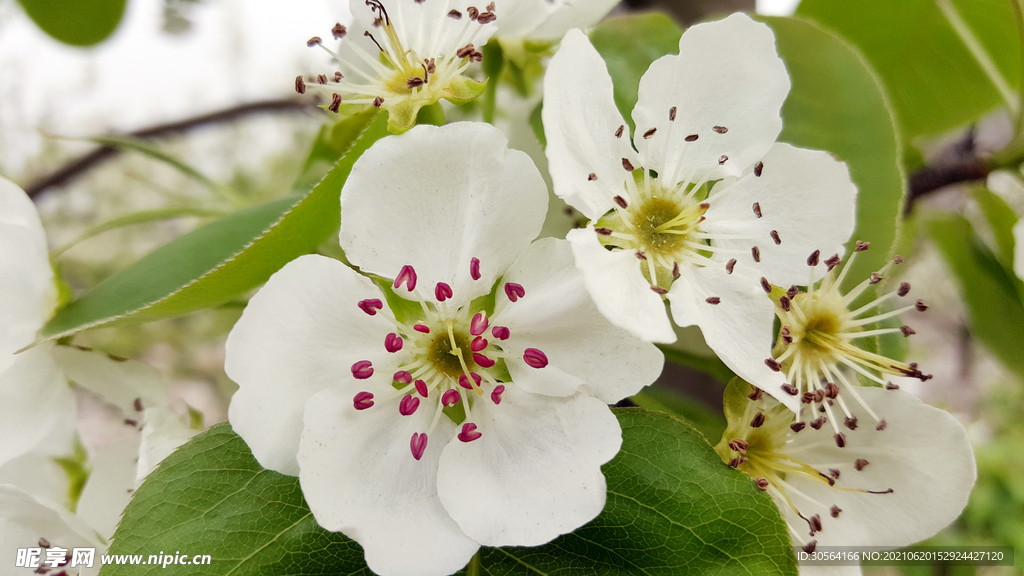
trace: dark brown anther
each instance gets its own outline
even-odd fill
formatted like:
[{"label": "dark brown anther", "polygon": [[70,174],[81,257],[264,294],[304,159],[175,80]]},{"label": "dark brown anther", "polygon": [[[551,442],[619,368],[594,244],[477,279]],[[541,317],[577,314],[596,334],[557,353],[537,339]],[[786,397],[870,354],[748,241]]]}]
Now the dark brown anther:
[{"label": "dark brown anther", "polygon": [[816,540],[812,540],[800,549],[809,554],[813,553],[815,551],[817,543]]},{"label": "dark brown anther", "polygon": [[337,40],[343,39],[347,34],[347,27],[339,23],[336,23],[332,29],[332,34],[334,39]]},{"label": "dark brown anther", "polygon": [[124,418],[123,423],[128,426],[137,427],[139,423],[137,420],[131,419],[125,419]]},{"label": "dark brown anther", "polygon": [[628,205],[625,199],[621,196],[616,195],[613,199],[617,205],[621,208],[626,209]]},{"label": "dark brown anther", "polygon": [[496,7],[495,2],[492,1],[492,2],[487,5],[486,9],[490,12],[494,12]]},{"label": "dark brown anther", "polygon": [[837,469],[833,468],[829,468],[829,475],[834,479],[839,479],[841,475],[841,471]]},{"label": "dark brown anther", "polygon": [[788,312],[791,310],[791,300],[786,296],[781,296],[779,302],[781,307],[783,311]]},{"label": "dark brown anther", "polygon": [[480,13],[478,9],[475,7],[470,7],[466,10],[471,20],[476,21],[478,18]]},{"label": "dark brown anther", "polygon": [[780,331],[780,335],[782,336],[783,340],[787,345],[792,343],[794,339],[792,337],[790,332],[790,328],[784,325]]},{"label": "dark brown anther", "polygon": [[313,47],[322,44],[322,40],[319,36],[314,36],[307,41],[307,47]]},{"label": "dark brown anther", "polygon": [[626,158],[622,158],[622,165],[625,170],[631,172],[635,169],[631,162]]},{"label": "dark brown anther", "polygon": [[636,251],[636,256],[639,260],[643,260],[645,261],[648,259],[643,251],[639,251],[637,253]]},{"label": "dark brown anther", "polygon": [[652,291],[660,295],[664,295],[668,293],[668,290],[662,287],[655,285],[653,285],[650,287]]},{"label": "dark brown anther", "polygon": [[425,66],[424,67],[427,74],[434,74],[436,71],[436,65],[435,58],[424,59]]},{"label": "dark brown anther", "polygon": [[876,427],[876,431],[883,431],[887,428],[887,424],[885,420],[881,420]]},{"label": "dark brown anther", "polygon": [[900,330],[905,337],[909,337],[911,335],[916,334],[916,331],[911,328],[911,327],[904,325],[900,327]]},{"label": "dark brown anther", "polygon": [[785,382],[781,387],[782,390],[791,396],[795,396],[799,394],[799,390],[794,386]]},{"label": "dark brown anther", "polygon": [[853,430],[857,429],[858,424],[858,420],[856,416],[849,416],[844,419],[844,424],[848,429]]},{"label": "dark brown anther", "polygon": [[411,77],[407,79],[407,88],[412,89],[419,87],[424,85],[425,83],[423,79],[419,77]]},{"label": "dark brown anther", "polygon": [[306,92],[306,88],[305,83],[301,75],[297,75],[295,81],[295,89],[298,94],[303,94]]},{"label": "dark brown anther", "polygon": [[818,406],[818,412],[821,413],[825,413],[826,411],[825,407],[823,405],[819,405],[821,406]]},{"label": "dark brown anther", "polygon": [[761,286],[764,291],[768,294],[770,294],[772,289],[770,284],[766,278],[762,277],[760,283],[761,281]]},{"label": "dark brown anther", "polygon": [[818,474],[827,481],[830,487],[835,485],[835,481],[836,480],[831,477],[820,472]]},{"label": "dark brown anther", "polygon": [[791,285],[791,287],[787,290],[786,294],[791,300],[795,298],[795,296],[799,294],[799,290],[798,289],[795,285]]},{"label": "dark brown anther", "polygon": [[460,11],[452,9],[448,14],[448,17],[453,19],[456,20],[461,20],[462,18],[462,14]]},{"label": "dark brown anther", "polygon": [[670,108],[669,113],[669,120],[674,122],[676,118],[677,109],[678,108],[674,106]]},{"label": "dark brown anther", "polygon": [[894,264],[898,265],[903,263],[904,262],[903,258],[899,255],[895,255],[893,260]]},{"label": "dark brown anther", "polygon": [[900,386],[889,381],[890,382],[886,382],[885,387],[886,390],[898,390]]},{"label": "dark brown anther", "polygon": [[752,256],[754,260],[756,263],[760,263],[760,251],[758,247],[757,246],[753,246],[751,250]]},{"label": "dark brown anther", "polygon": [[597,177],[596,173],[590,173],[588,176],[588,181],[594,181],[598,180],[598,175]]},{"label": "dark brown anther", "polygon": [[763,396],[763,392],[760,388],[756,387],[752,387],[752,392],[746,396],[752,401],[757,401],[761,400]]},{"label": "dark brown anther", "polygon": [[740,456],[731,459],[728,464],[731,468],[736,468],[747,461],[747,457]]},{"label": "dark brown anther", "polygon": [[840,514],[842,511],[838,506],[834,505],[830,508],[830,514],[832,518],[838,518]]},{"label": "dark brown anther", "polygon": [[923,312],[928,309],[928,306],[924,304],[922,300],[918,300],[915,304],[915,309],[920,312]]},{"label": "dark brown anther", "polygon": [[715,126],[711,129],[715,132],[719,134],[724,134],[728,132],[728,128],[721,126]]},{"label": "dark brown anther", "polygon": [[135,411],[139,412],[143,411],[143,404],[140,398],[136,398],[133,402],[133,406],[135,410]]},{"label": "dark brown anther", "polygon": [[45,538],[40,537],[42,538],[39,538],[38,543],[39,547],[44,548],[49,548],[51,547],[51,543]]},{"label": "dark brown anther", "polygon": [[911,285],[907,282],[902,282],[899,287],[897,291],[898,296],[903,297],[907,295],[911,289]]},{"label": "dark brown anther", "polygon": [[765,365],[769,367],[772,371],[777,372],[781,371],[781,365],[778,361],[773,358],[768,358],[764,360]]},{"label": "dark brown anther", "polygon": [[876,272],[874,272],[870,274],[869,284],[873,285],[879,283],[883,279],[881,275]]},{"label": "dark brown anther", "polygon": [[755,478],[755,483],[758,488],[763,491],[767,490],[769,486],[769,482],[766,478],[762,477]]},{"label": "dark brown anther", "polygon": [[840,432],[834,435],[834,439],[837,447],[842,448],[846,447],[846,438],[845,434]]},{"label": "dark brown anther", "polygon": [[814,401],[814,394],[811,392],[806,392],[802,395],[801,400],[803,404],[812,404]]},{"label": "dark brown anther", "polygon": [[807,265],[813,267],[818,266],[820,259],[820,250],[816,250],[810,254],[807,260]]},{"label": "dark brown anther", "polygon": [[804,422],[796,422],[790,425],[790,429],[795,433],[797,433],[801,431],[806,427],[806,423]]},{"label": "dark brown anther", "polygon": [[470,63],[471,62],[482,62],[483,58],[483,54],[479,51],[475,51],[474,53],[469,56]]},{"label": "dark brown anther", "polygon": [[813,392],[813,399],[815,403],[819,403],[823,402],[825,398],[825,394],[824,390],[818,389]]},{"label": "dark brown anther", "polygon": [[763,167],[763,162],[759,161],[755,163],[754,168],[754,173],[755,177],[759,177],[762,175]]},{"label": "dark brown anther", "polygon": [[726,266],[726,270],[728,274],[732,274],[737,261],[736,259],[731,259],[727,262]]},{"label": "dark brown anther", "polygon": [[657,131],[657,128],[651,128],[644,133],[643,138],[645,139],[649,139],[653,137]]},{"label": "dark brown anther", "polygon": [[722,155],[718,160],[718,164],[720,165],[724,165],[727,160],[728,162],[728,156],[726,155]]},{"label": "dark brown anther", "polygon": [[781,239],[777,231],[775,230],[771,230],[770,232],[770,236],[776,245],[780,245],[781,243]]},{"label": "dark brown anther", "polygon": [[496,20],[496,16],[493,12],[487,11],[489,12],[484,12],[479,14],[477,21],[480,24],[487,24]]},{"label": "dark brown anther", "polygon": [[624,125],[620,125],[620,127],[616,130],[615,135],[616,138],[621,138],[624,132]]},{"label": "dark brown anther", "polygon": [[855,252],[860,252],[868,250],[870,246],[870,242],[857,241],[855,245]]},{"label": "dark brown anther", "polygon": [[838,254],[835,254],[824,261],[826,265],[828,271],[832,271],[836,266],[838,266],[841,260]]},{"label": "dark brown anther", "polygon": [[741,439],[734,439],[727,444],[732,450],[740,453],[744,455],[749,447],[749,444],[745,440]]},{"label": "dark brown anther", "polygon": [[339,94],[335,93],[336,94],[332,94],[332,103],[328,106],[328,110],[334,113],[338,113],[342,102],[342,98]]},{"label": "dark brown anther", "polygon": [[611,229],[602,227],[597,227],[596,229],[595,227],[595,232],[600,235],[608,236],[612,234],[614,232]]},{"label": "dark brown anther", "polygon": [[894,493],[894,489],[890,488],[883,491],[867,491],[868,493],[873,494],[881,495]]},{"label": "dark brown anther", "polygon": [[673,264],[673,268],[672,273],[673,279],[678,279],[680,276],[680,271],[678,262],[674,262]]},{"label": "dark brown anther", "polygon": [[336,71],[333,79],[335,83],[340,83],[344,76],[340,71]]},{"label": "dark brown anther", "polygon": [[707,304],[715,305],[719,305],[721,301],[720,297],[709,297],[705,300]]},{"label": "dark brown anther", "polygon": [[373,103],[373,107],[380,108],[384,102],[384,98],[377,96],[379,97],[376,97]]},{"label": "dark brown anther", "polygon": [[822,524],[821,520],[820,515],[816,514],[810,518],[809,523],[811,528],[814,532],[818,532],[822,530]]},{"label": "dark brown anther", "polygon": [[859,458],[854,461],[854,466],[857,471],[862,471],[870,462],[865,459]]},{"label": "dark brown anther", "polygon": [[455,53],[458,58],[466,58],[471,56],[475,51],[475,46],[471,43],[461,48]]},{"label": "dark brown anther", "polygon": [[762,412],[758,412],[750,422],[750,426],[753,428],[757,428],[763,425],[766,419]]},{"label": "dark brown anther", "polygon": [[687,142],[692,142],[697,141],[699,137],[698,134],[692,134],[687,136],[683,139]]},{"label": "dark brown anther", "polygon": [[323,85],[327,84],[328,80],[327,76],[324,74],[319,74],[317,78],[317,83]]},{"label": "dark brown anther", "polygon": [[822,416],[810,422],[811,427],[816,430],[820,430],[827,420],[827,417]]},{"label": "dark brown anther", "polygon": [[834,383],[827,383],[824,389],[825,397],[829,399],[835,399],[839,394],[840,390],[838,386]]}]

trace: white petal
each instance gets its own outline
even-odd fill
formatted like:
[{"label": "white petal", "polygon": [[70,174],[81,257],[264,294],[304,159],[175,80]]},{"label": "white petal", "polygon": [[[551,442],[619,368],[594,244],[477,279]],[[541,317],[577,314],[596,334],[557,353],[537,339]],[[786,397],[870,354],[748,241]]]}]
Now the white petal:
[{"label": "white petal", "polygon": [[[641,79],[637,106],[632,110],[636,126],[635,142],[643,164],[673,182],[683,181],[697,182],[738,174],[763,156],[781,131],[780,109],[790,89],[790,82],[783,63],[776,53],[773,33],[767,26],[737,12],[721,21],[692,26],[681,36],[679,56],[669,55],[655,61]],[[658,132],[648,139],[642,136],[655,127]],[[686,142],[687,136],[698,135],[698,141]],[[676,109],[675,121],[670,121],[670,110]],[[715,132],[715,127],[728,129],[725,133]],[[720,164],[723,155],[728,159]]]},{"label": "white petal", "polygon": [[[818,431],[808,428],[798,434],[786,452],[819,469],[837,468],[841,474],[836,486],[881,491],[893,488],[892,494],[867,494],[862,492],[830,489],[827,485],[793,477],[793,485],[822,504],[819,508],[802,499],[797,501],[805,515],[821,514],[824,529],[814,536],[820,546],[906,546],[930,537],[957,518],[965,506],[976,478],[974,457],[964,427],[948,413],[925,404],[905,391],[863,387],[857,391],[888,426],[880,432],[866,414],[860,413],[860,424],[856,430],[842,429],[846,436],[846,448],[837,448],[832,440],[833,430],[827,425]],[[793,526],[801,526],[801,521],[786,506],[782,509]],[[842,510],[838,519],[832,519],[827,511],[834,504]],[[859,457],[869,462],[861,471],[855,471],[854,462]]]},{"label": "white petal", "polygon": [[62,467],[57,463],[52,455],[39,453],[37,450],[15,459],[0,467],[0,484],[10,484],[26,491],[39,501],[44,502],[55,507],[66,507],[70,504],[69,497],[69,477]]},{"label": "white petal", "polygon": [[91,472],[79,500],[77,514],[104,538],[109,540],[113,535],[125,507],[128,503],[135,485],[137,460],[139,453],[140,435],[136,434],[132,438],[103,448],[90,457]]},{"label": "white petal", "polygon": [[1022,219],[1013,227],[1013,233],[1015,241],[1015,249],[1014,270],[1019,278],[1024,279],[1024,219]]},{"label": "white petal", "polygon": [[596,24],[603,18],[618,4],[620,0],[588,0],[584,1],[568,0],[563,0],[554,6],[558,9],[528,36],[533,39],[553,41],[559,41],[570,28],[586,29]]},{"label": "white petal", "polygon": [[[681,276],[673,284],[668,295],[674,320],[680,326],[699,326],[708,345],[731,370],[746,381],[758,386],[795,411],[799,405],[799,399],[784,393],[780,387],[786,382],[781,372],[773,372],[763,361],[771,357],[774,315],[774,305],[762,289],[758,280],[750,269],[737,264],[732,275],[726,272],[724,266],[693,267],[685,266],[680,269]],[[708,303],[707,298],[720,298],[719,304]]]},{"label": "white petal", "polygon": [[[489,291],[494,282],[539,233],[546,214],[547,186],[526,153],[508,149],[506,137],[494,127],[480,123],[457,123],[444,126],[418,126],[403,135],[381,139],[358,160],[342,191],[341,245],[350,261],[363,270],[394,279],[404,265],[414,266],[423,292],[430,294],[438,282],[446,282],[453,288],[455,301],[466,302]],[[479,258],[482,278],[473,282],[469,274],[471,258]],[[408,294],[403,288],[397,294]]]},{"label": "white petal", "polygon": [[0,309],[0,371],[4,370],[14,362],[13,353],[32,342],[37,332],[49,318],[56,303],[56,295],[44,231],[33,203],[17,185],[0,176],[0,302],[4,302]]},{"label": "white petal", "polygon": [[[821,260],[815,277],[823,276],[827,266],[822,262],[834,253],[843,254],[843,245],[854,231],[857,189],[851,180],[846,165],[826,152],[799,149],[787,144],[777,143],[764,156],[761,177],[754,176],[753,168],[747,168],[741,177],[724,179],[712,190],[702,230],[710,234],[745,235],[754,240],[717,240],[714,245],[743,250],[745,254],[737,257],[740,261],[752,266],[775,285],[807,284],[811,275],[806,262],[808,256],[817,249],[821,251]],[[749,251],[755,245],[759,247],[761,263],[756,265]],[[771,236],[773,229],[778,234],[781,244],[776,245]],[[756,217],[753,208],[756,201],[763,217]],[[719,260],[726,260],[731,256],[719,256]]]},{"label": "white petal", "polygon": [[138,399],[144,408],[156,405],[166,406],[168,402],[165,383],[158,370],[146,363],[128,359],[114,358],[102,352],[69,346],[60,345],[53,348],[53,357],[67,378],[79,386],[98,395],[105,401],[118,407],[127,415],[136,413],[135,400]]},{"label": "white petal", "polygon": [[426,402],[411,416],[399,416],[397,401],[381,402],[363,411],[355,410],[350,397],[335,389],[327,389],[310,398],[305,415],[306,427],[299,450],[300,480],[304,496],[319,524],[328,530],[341,532],[358,542],[364,549],[367,565],[376,573],[400,576],[443,576],[462,569],[480,546],[463,533],[442,506],[437,494],[438,461],[447,441],[455,436],[455,425],[444,415],[430,436],[424,455],[417,462],[410,451],[411,434],[426,432],[432,418],[436,401]]},{"label": "white petal", "polygon": [[[660,376],[664,356],[655,346],[638,339],[625,330],[614,326],[600,314],[584,286],[582,274],[576,269],[570,243],[564,240],[544,239],[536,242],[522,254],[502,280],[523,285],[527,294],[513,304],[502,289],[498,290],[493,324],[510,328],[510,338],[500,344],[504,350],[516,354],[516,358],[506,358],[506,364],[515,384],[528,392],[556,396],[571,396],[582,383],[596,396],[607,403],[614,403],[637,392]],[[540,369],[529,367],[521,357],[526,348],[538,348],[547,355],[550,364]]]},{"label": "white petal", "polygon": [[[565,37],[559,50],[551,60],[545,75],[543,121],[547,143],[546,152],[555,193],[591,220],[596,220],[613,207],[613,197],[624,192],[626,179],[631,175],[623,167],[623,158],[636,167],[640,165],[629,141],[629,130],[615,106],[612,82],[603,60],[580,30],[571,30]],[[622,126],[621,138],[614,136]]]},{"label": "white petal", "polygon": [[0,465],[31,451],[49,437],[52,431],[62,423],[75,418],[75,404],[71,389],[51,356],[52,345],[44,344],[17,355],[13,364],[0,374],[0,439]]},{"label": "white petal", "polygon": [[635,254],[625,250],[608,251],[599,242],[592,226],[570,231],[566,238],[571,244],[577,268],[583,273],[585,286],[598,309],[612,324],[625,329],[641,339],[651,342],[673,342],[676,337],[661,298],[650,289],[650,285],[643,277]]},{"label": "white petal", "polygon": [[159,463],[192,437],[200,431],[190,427],[188,417],[177,414],[168,407],[155,407],[146,410],[144,416],[145,424],[141,433],[141,444],[138,451],[138,459],[135,475],[136,484],[140,483]]},{"label": "white petal", "polygon": [[[18,549],[39,547],[39,539],[44,538],[53,546],[69,549],[80,547],[102,547],[92,530],[80,519],[66,510],[54,508],[43,504],[21,489],[15,486],[3,484],[0,488],[0,557],[5,558],[4,574],[31,574],[33,570],[24,568],[14,568]],[[97,552],[94,565],[99,565],[99,553]],[[45,552],[41,555],[41,560],[45,560]],[[46,566],[40,561],[40,566]]]},{"label": "white petal", "polygon": [[[469,21],[466,11],[472,5],[483,7],[473,0],[450,0],[446,2],[414,0],[391,0],[384,5],[406,50],[410,50],[423,58],[453,55],[460,48],[471,42],[481,48],[497,29],[496,23],[484,25]],[[371,26],[376,16],[364,0],[350,0],[350,10],[359,29],[358,36],[354,35],[351,29],[344,42],[365,40],[361,36],[363,30],[370,29],[377,40],[387,49],[387,36],[382,32],[377,34]],[[360,45],[376,59],[379,51],[368,38]],[[447,15],[454,9],[463,13],[462,20],[455,20]]]},{"label": "white petal", "polygon": [[356,304],[363,299],[385,299],[379,289],[368,280],[335,260],[319,256],[303,256],[279,270],[251,300],[227,339],[225,365],[226,374],[240,386],[229,406],[229,419],[235,431],[244,438],[262,466],[296,476],[298,468],[295,458],[302,429],[302,415],[308,398],[323,388],[351,379],[351,365],[361,360],[371,360],[376,370],[386,370],[376,359],[387,354],[382,343],[392,327],[380,314],[369,318]]},{"label": "white petal", "polygon": [[600,467],[617,453],[621,445],[621,431],[617,421],[605,404],[597,399],[581,394],[566,398],[554,398],[531,394],[509,385],[499,406],[485,400],[475,404],[472,414],[482,436],[471,442],[451,441],[441,456],[437,480],[440,497],[446,509],[468,535],[486,546],[537,546],[575,529],[596,517],[605,506],[606,486]]},{"label": "white petal", "polygon": [[536,38],[534,31],[560,7],[548,0],[520,0],[515,2],[506,2],[495,11],[498,17],[495,22],[498,29],[496,36],[501,39]]}]

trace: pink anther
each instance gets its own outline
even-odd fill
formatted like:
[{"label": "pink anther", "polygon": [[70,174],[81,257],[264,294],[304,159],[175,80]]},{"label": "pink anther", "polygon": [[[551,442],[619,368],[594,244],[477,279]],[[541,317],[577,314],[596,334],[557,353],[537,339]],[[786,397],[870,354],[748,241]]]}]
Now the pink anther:
[{"label": "pink anther", "polygon": [[465,423],[462,428],[462,431],[458,435],[459,440],[467,443],[475,440],[481,437],[483,435],[475,429],[478,427],[472,423]]},{"label": "pink anther", "polygon": [[474,352],[478,352],[486,348],[488,344],[488,340],[485,339],[481,336],[477,336],[471,343],[471,350]]},{"label": "pink anther", "polygon": [[509,328],[501,326],[495,326],[491,332],[493,337],[499,340],[505,340],[510,337],[510,332]]},{"label": "pink anther", "polygon": [[365,379],[369,378],[373,375],[374,371],[372,367],[372,363],[368,360],[363,360],[355,363],[351,366],[351,372],[356,379]]},{"label": "pink anther", "polygon": [[416,288],[417,276],[415,271],[411,265],[404,265],[395,280],[393,287],[397,290],[404,282],[409,292],[411,292]]},{"label": "pink anther", "polygon": [[394,373],[394,381],[398,382],[402,384],[408,384],[412,382],[412,376],[409,372],[400,370]]},{"label": "pink anther", "polygon": [[410,394],[403,397],[400,403],[399,410],[401,415],[406,416],[412,415],[417,409],[420,403],[420,398]]},{"label": "pink anther", "polygon": [[476,364],[484,368],[489,368],[495,365],[495,361],[480,353],[473,353],[473,359]]},{"label": "pink anther", "polygon": [[460,401],[460,396],[458,392],[453,389],[448,389],[442,396],[442,404],[447,407],[453,406]]},{"label": "pink anther", "polygon": [[530,366],[534,368],[543,368],[547,366],[549,361],[545,353],[538,349],[534,348],[527,348],[524,352],[524,361]]},{"label": "pink anther", "polygon": [[428,395],[428,389],[426,383],[422,380],[416,380],[414,384],[417,391],[422,397],[426,398]]},{"label": "pink anther", "polygon": [[490,396],[493,403],[497,405],[500,404],[502,398],[501,397],[502,393],[506,390],[504,385],[497,385],[492,391]]},{"label": "pink anther", "polygon": [[428,334],[430,333],[430,329],[426,325],[420,324],[416,324],[413,328],[417,331],[423,333]]},{"label": "pink anther", "polygon": [[470,331],[471,335],[476,336],[482,335],[487,329],[489,321],[483,313],[478,313],[472,318],[471,322]]},{"label": "pink anther", "polygon": [[413,457],[417,460],[421,459],[425,451],[427,445],[428,437],[426,433],[414,433],[411,438],[410,446]]},{"label": "pink anther", "polygon": [[364,391],[356,394],[353,401],[354,407],[358,410],[364,410],[373,406],[374,404],[373,400],[374,396],[372,393]]},{"label": "pink anther", "polygon": [[480,269],[480,261],[477,257],[472,257],[470,264],[470,273],[473,280],[478,280],[481,278]]},{"label": "pink anther", "polygon": [[435,297],[439,302],[443,302],[448,299],[452,298],[453,294],[453,290],[447,283],[439,282],[435,288]]},{"label": "pink anther", "polygon": [[506,283],[504,287],[505,294],[512,303],[517,302],[517,300],[525,295],[525,290],[523,286],[517,283]]},{"label": "pink anther", "polygon": [[366,299],[358,302],[358,307],[370,316],[374,316],[378,310],[382,309],[384,306],[383,302],[379,299]]},{"label": "pink anther", "polygon": [[[472,390],[473,388],[465,374],[461,374],[459,378],[459,385],[468,390]],[[481,376],[475,373],[470,373],[471,376],[476,385],[479,386],[482,379]]]},{"label": "pink anther", "polygon": [[386,350],[390,353],[394,353],[400,351],[403,347],[404,342],[402,338],[396,333],[391,333],[386,336],[385,341],[385,346]]}]

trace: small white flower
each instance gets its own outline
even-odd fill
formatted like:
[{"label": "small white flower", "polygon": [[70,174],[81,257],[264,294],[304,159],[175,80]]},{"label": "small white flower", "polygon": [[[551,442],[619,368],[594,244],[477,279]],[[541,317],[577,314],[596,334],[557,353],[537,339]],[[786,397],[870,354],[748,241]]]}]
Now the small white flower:
[{"label": "small white flower", "polygon": [[318,75],[316,82],[307,85],[302,76],[296,77],[296,90],[301,94],[311,87],[330,98],[327,108],[333,112],[352,113],[374,105],[389,112],[389,128],[394,132],[402,132],[412,127],[421,108],[435,103],[443,98],[455,103],[469,102],[483,93],[485,85],[464,75],[471,64],[482,59],[480,49],[495,31],[495,12],[474,7],[469,0],[351,0],[354,21],[350,28],[337,23],[332,30],[334,40],[342,40],[337,52],[329,50],[318,36],[309,40],[309,46],[318,46],[330,53],[338,67],[336,71]]},{"label": "small white flower", "polygon": [[592,221],[589,227],[568,233],[577,264],[599,309],[611,322],[653,342],[671,342],[676,339],[663,302],[667,299],[677,325],[699,325],[708,344],[732,370],[745,379],[772,383],[765,389],[781,397],[782,376],[770,372],[756,352],[771,347],[773,313],[761,287],[770,282],[782,284],[807,280],[802,261],[816,246],[838,251],[853,229],[856,190],[844,165],[823,152],[803,150],[774,141],[781,129],[779,111],[791,85],[782,62],[776,54],[771,29],[738,13],[722,21],[690,27],[681,38],[679,55],[666,56],[653,63],[640,82],[638,102],[632,113],[637,128],[633,140],[613,101],[611,80],[599,55],[579,30],[569,31],[545,76],[544,122],[550,168],[556,193]]},{"label": "small white flower", "polygon": [[[716,450],[725,462],[754,478],[757,485],[771,495],[787,523],[794,544],[812,552],[816,546],[856,546],[903,547],[928,538],[952,522],[965,507],[976,478],[976,466],[965,428],[947,412],[926,405],[907,392],[870,386],[860,392],[890,423],[883,429],[861,427],[848,432],[847,446],[841,449],[833,443],[830,430],[804,426],[789,409],[761,393],[745,384],[731,384],[726,390],[725,405],[729,425]],[[843,572],[860,573],[853,566]]]},{"label": "small white flower", "polygon": [[[55,574],[62,573],[71,576],[99,573],[100,561],[99,556],[105,549],[93,530],[75,515],[61,508],[45,504],[19,487],[7,484],[0,484],[0,551],[5,563],[4,573],[33,574],[32,568],[15,567],[19,549],[40,548],[37,566]],[[71,567],[71,552],[76,548],[90,548],[97,549],[91,569],[79,566]],[[46,549],[63,549],[68,562],[59,562],[60,571],[51,569],[51,564],[46,563],[47,558]]]},{"label": "small white flower", "polygon": [[658,376],[663,360],[656,348],[607,323],[590,301],[566,241],[547,239],[531,243],[544,221],[547,191],[540,175],[525,153],[507,149],[505,137],[490,125],[459,123],[439,128],[426,125],[376,143],[356,164],[342,192],[342,245],[348,259],[376,282],[329,258],[302,256],[279,271],[251,301],[227,340],[226,372],[241,386],[230,406],[229,419],[263,466],[298,476],[310,507],[321,526],[347,534],[363,546],[369,567],[380,574],[448,574],[461,568],[481,545],[540,545],[589,521],[603,509],[606,488],[600,468],[621,446],[620,428],[606,405],[639,390]]},{"label": "small white flower", "polygon": [[618,4],[620,0],[507,0],[499,4],[496,36],[504,42],[514,40],[526,40],[546,42],[557,42],[572,28],[586,29],[596,24],[603,18]]}]

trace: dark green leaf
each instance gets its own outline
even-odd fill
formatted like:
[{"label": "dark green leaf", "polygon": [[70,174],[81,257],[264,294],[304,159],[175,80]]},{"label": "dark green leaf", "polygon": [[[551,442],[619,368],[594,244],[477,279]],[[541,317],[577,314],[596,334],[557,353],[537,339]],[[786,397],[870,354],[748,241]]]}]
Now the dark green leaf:
[{"label": "dark green leaf", "polygon": [[126,6],[126,0],[18,0],[31,19],[45,32],[52,37],[66,44],[77,46],[89,46],[97,44],[111,35],[121,20]]},{"label": "dark green leaf", "polygon": [[639,406],[644,409],[661,411],[679,417],[702,433],[709,443],[716,443],[721,437],[726,428],[726,421],[721,410],[712,410],[701,402],[674,390],[656,384],[645,388],[631,399]]},{"label": "dark green leaf", "polygon": [[990,190],[983,188],[976,188],[974,192],[974,196],[987,220],[996,244],[999,259],[1005,268],[1009,269],[1013,268],[1015,249],[1015,240],[1013,234],[1013,228],[1018,220],[1016,213],[1004,200]]},{"label": "dark green leaf", "polygon": [[286,263],[315,249],[317,245],[337,230],[340,220],[340,191],[356,159],[371,145],[386,134],[386,114],[372,114],[352,117],[362,125],[358,138],[350,143],[349,151],[310,193],[302,197],[291,197],[241,211],[202,227],[162,247],[109,278],[81,297],[58,311],[41,332],[41,340],[55,339],[98,327],[150,321],[183,315],[197,310],[219,305],[261,284]]},{"label": "dark green leaf", "polygon": [[959,284],[961,294],[968,308],[972,333],[996,356],[1009,368],[1024,376],[1024,356],[1021,352],[1021,344],[1024,340],[1024,304],[1017,289],[1017,281],[1012,272],[1003,267],[997,258],[975,234],[969,222],[959,215],[946,215],[932,219],[924,224],[924,228],[938,247],[947,265]]},{"label": "dark green leaf", "polygon": [[704,356],[687,351],[680,346],[668,345],[659,346],[665,356],[666,361],[686,366],[705,373],[723,383],[727,383],[736,375],[716,356]]},{"label": "dark green leaf", "polygon": [[[999,92],[955,31],[935,0],[858,0],[854,1],[802,0],[796,15],[812,18],[841,34],[859,47],[882,78],[893,101],[903,135],[914,136],[939,133],[969,123],[1000,103]],[[1010,2],[1006,0],[953,0],[952,4],[990,57],[1011,88],[1018,84],[1020,63],[1020,43]]]}]

